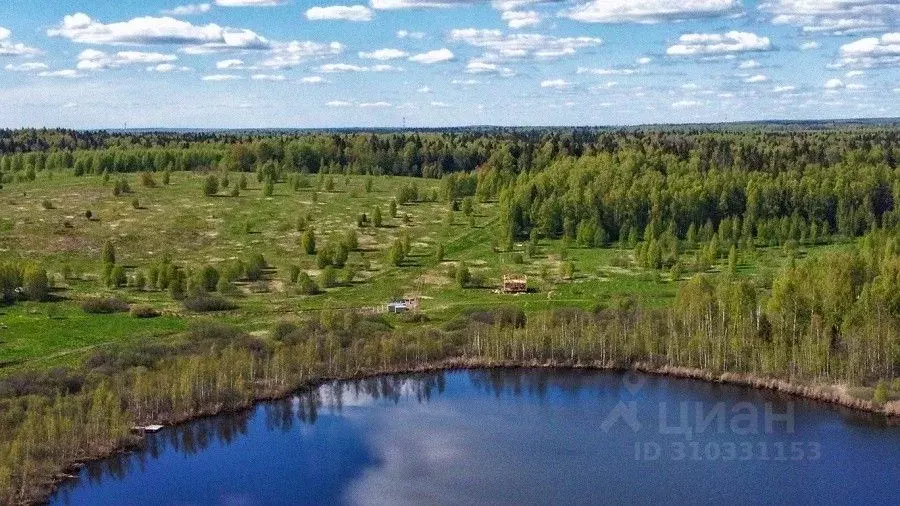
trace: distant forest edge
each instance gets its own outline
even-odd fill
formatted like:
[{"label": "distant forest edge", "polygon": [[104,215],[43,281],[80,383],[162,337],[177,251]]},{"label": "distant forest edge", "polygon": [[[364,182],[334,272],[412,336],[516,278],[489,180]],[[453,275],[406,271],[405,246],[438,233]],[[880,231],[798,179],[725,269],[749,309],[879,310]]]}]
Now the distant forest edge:
[{"label": "distant forest edge", "polygon": [[[0,197],[21,219],[71,213],[62,229],[34,228],[83,241],[85,277],[49,272],[27,249],[0,252],[0,294],[9,306],[50,304],[52,279],[72,280],[91,319],[129,311],[123,292],[157,306],[129,308],[136,318],[154,318],[157,307],[184,301],[188,324],[174,332],[181,338],[98,345],[82,363],[50,370],[17,371],[0,380],[0,503],[41,499],[73,462],[106,454],[133,443],[132,425],[176,421],[232,409],[321,380],[451,363],[683,367],[768,378],[854,393],[873,411],[898,412],[900,383],[900,128],[876,124],[833,128],[637,129],[465,129],[442,132],[180,133],[116,133],[37,130],[0,131]],[[325,298],[386,297],[393,286],[427,283],[442,309],[397,315],[334,308],[325,303],[301,314],[297,308]],[[223,245],[232,249],[198,257],[161,254],[168,232],[163,217],[178,194],[187,225],[197,227],[196,249]],[[490,293],[498,264],[535,272],[521,297]],[[226,224],[225,208],[268,212],[263,222]],[[73,183],[103,219],[89,211],[56,210],[77,193],[64,191]],[[631,291],[671,293],[660,305],[642,304]],[[592,301],[572,308],[552,297],[557,290]],[[268,248],[294,263],[273,266],[254,248]],[[151,248],[159,257],[138,265],[126,261]],[[280,267],[290,268],[280,290],[269,290]],[[134,206],[101,207],[125,195],[134,195]],[[31,190],[54,193],[38,210]],[[18,223],[7,219],[1,233],[22,234]],[[242,328],[250,311],[259,312],[253,329]],[[275,213],[291,205],[302,211],[285,218]],[[208,310],[224,316],[211,320],[192,314]],[[779,268],[769,274],[755,267],[765,261]],[[262,288],[236,297],[237,286]],[[140,227],[125,240],[125,226]],[[307,273],[319,271],[320,287]]]}]

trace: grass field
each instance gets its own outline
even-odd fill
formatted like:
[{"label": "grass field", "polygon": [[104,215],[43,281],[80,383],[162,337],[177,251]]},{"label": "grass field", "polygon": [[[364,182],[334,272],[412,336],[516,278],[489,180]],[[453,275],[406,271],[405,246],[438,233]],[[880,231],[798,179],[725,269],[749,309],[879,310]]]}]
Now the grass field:
[{"label": "grass field", "polygon": [[[440,181],[394,177],[374,177],[371,191],[366,190],[367,177],[335,175],[333,191],[316,191],[313,187],[295,191],[286,183],[276,184],[273,196],[263,196],[263,185],[248,173],[249,187],[233,198],[226,189],[213,197],[203,196],[204,174],[173,173],[168,186],[144,187],[136,175],[124,175],[134,193],[115,196],[112,190],[115,179],[105,182],[100,176],[82,177],[47,172],[33,182],[11,185],[0,192],[0,260],[39,261],[55,278],[55,302],[0,307],[0,373],[27,367],[49,367],[76,362],[97,347],[130,340],[168,339],[187,327],[191,319],[210,317],[189,313],[165,292],[106,288],[100,280],[102,273],[101,251],[107,239],[115,243],[118,262],[132,274],[167,255],[181,266],[199,268],[262,253],[271,267],[263,283],[242,283],[237,310],[215,315],[253,332],[262,331],[279,318],[325,308],[359,308],[383,305],[395,297],[411,293],[422,294],[422,309],[432,320],[443,321],[469,308],[514,304],[530,312],[558,306],[592,307],[618,295],[628,295],[649,306],[665,305],[675,297],[678,282],[670,280],[668,274],[634,268],[631,250],[565,248],[566,260],[575,264],[575,274],[570,280],[560,277],[563,247],[561,241],[541,241],[533,258],[524,257],[522,243],[511,252],[495,251],[497,208],[495,203],[477,203],[472,218],[455,211],[452,224],[447,224],[448,203],[438,201],[399,206],[397,218],[389,216],[389,205],[400,186],[414,182],[425,195],[437,189]],[[313,296],[300,296],[287,279],[288,268],[294,264],[316,278],[316,259],[302,251],[296,219],[310,215],[320,248],[349,229],[358,229],[360,249],[350,254],[348,265],[363,266],[354,281]],[[82,299],[114,292],[132,302],[149,304],[164,313],[161,318],[137,319],[126,314],[88,315],[79,308]],[[788,261],[782,251],[760,249],[750,258],[741,258],[739,276],[768,276]],[[528,294],[506,295],[494,292],[504,273],[528,275],[530,290]],[[402,233],[408,234],[412,248],[402,267],[387,263],[385,252]],[[453,278],[456,264],[462,261],[483,281],[483,288],[459,288]],[[362,212],[371,216],[377,206],[384,216],[384,226],[357,228],[357,218]],[[438,242],[445,246],[445,260],[437,265],[433,255]],[[816,255],[844,244],[805,249],[801,254]]]}]

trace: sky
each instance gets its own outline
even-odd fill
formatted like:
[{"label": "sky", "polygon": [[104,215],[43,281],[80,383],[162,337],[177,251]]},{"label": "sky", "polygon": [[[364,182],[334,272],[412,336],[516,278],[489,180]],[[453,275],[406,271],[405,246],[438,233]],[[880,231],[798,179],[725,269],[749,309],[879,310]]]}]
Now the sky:
[{"label": "sky", "polygon": [[0,3],[0,127],[135,128],[238,128],[431,127],[477,125],[604,125],[884,117],[900,117],[900,0],[357,0],[210,0],[188,3],[172,0],[8,0]]}]

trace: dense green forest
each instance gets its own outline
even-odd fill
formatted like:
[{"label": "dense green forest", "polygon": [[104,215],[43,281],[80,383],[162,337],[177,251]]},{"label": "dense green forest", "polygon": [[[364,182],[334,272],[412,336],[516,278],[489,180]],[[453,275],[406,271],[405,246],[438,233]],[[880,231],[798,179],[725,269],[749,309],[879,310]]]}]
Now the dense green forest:
[{"label": "dense green forest", "polygon": [[[447,364],[534,364],[683,367],[853,389],[879,409],[900,395],[900,130],[875,126],[820,130],[782,129],[505,129],[434,132],[182,133],[118,133],[32,130],[0,132],[0,197],[16,217],[0,221],[0,291],[10,314],[55,307],[73,321],[150,321],[175,337],[90,344],[79,361],[47,368],[25,361],[0,368],[0,503],[39,499],[72,463],[137,443],[132,425],[174,422],[243,406],[324,380]],[[383,302],[401,285],[439,300],[421,312],[374,315],[369,306]],[[492,293],[505,272],[530,272],[530,291],[518,299]],[[173,226],[192,235],[176,235],[146,216],[155,204],[158,218],[174,214]],[[49,314],[29,330],[48,343],[55,317]],[[47,218],[29,221],[36,208],[37,198]],[[225,219],[252,205],[249,218]],[[47,226],[56,210],[63,225]],[[275,212],[302,200],[282,216]],[[75,194],[91,198],[70,204]],[[166,250],[180,240],[184,250]]]}]

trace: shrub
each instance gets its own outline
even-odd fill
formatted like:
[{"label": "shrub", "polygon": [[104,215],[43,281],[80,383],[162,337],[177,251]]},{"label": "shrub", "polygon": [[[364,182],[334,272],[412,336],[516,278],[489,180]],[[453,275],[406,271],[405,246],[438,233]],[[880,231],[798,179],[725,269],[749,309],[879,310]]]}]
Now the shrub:
[{"label": "shrub", "polygon": [[104,263],[109,264],[115,264],[116,260],[116,253],[114,245],[111,241],[106,241],[103,247],[102,254],[102,258]]},{"label": "shrub", "polygon": [[45,270],[37,267],[28,267],[23,274],[23,287],[25,296],[30,300],[35,301],[44,301],[49,298],[50,290],[50,284],[49,279]]},{"label": "shrub", "polygon": [[196,322],[191,325],[189,329],[189,335],[192,339],[199,340],[219,340],[226,341],[235,340],[247,336],[246,333],[237,327],[227,324],[215,322]]},{"label": "shrub", "polygon": [[217,286],[220,276],[219,271],[214,267],[208,265],[203,267],[199,274],[199,284],[203,287],[205,291],[210,292],[216,291]]},{"label": "shrub", "polygon": [[48,199],[46,199],[42,201],[42,206],[45,210],[49,210],[54,209],[54,207],[53,202]]},{"label": "shrub", "polygon": [[314,229],[310,228],[305,231],[301,240],[301,244],[302,248],[307,255],[311,255],[316,254],[316,242],[315,233]]},{"label": "shrub", "polygon": [[[123,267],[119,265],[113,267],[111,271],[108,279],[108,283],[110,287],[115,288],[121,288],[126,285],[128,280],[125,271]],[[112,265],[111,263],[106,265]]]},{"label": "shrub", "polygon": [[93,218],[93,214],[91,210],[89,209],[87,210],[85,210],[84,215],[87,220],[91,220]]},{"label": "shrub", "polygon": [[248,280],[251,281],[257,281],[263,278],[264,271],[268,266],[264,256],[258,253],[251,256],[246,267],[245,273]]},{"label": "shrub", "polygon": [[139,304],[133,306],[130,311],[130,314],[132,317],[141,319],[158,317],[160,314],[156,309],[149,305],[143,304]]},{"label": "shrub", "polygon": [[206,179],[204,185],[204,195],[208,197],[213,196],[217,194],[219,190],[219,183],[218,178],[214,175],[209,175]]},{"label": "shrub", "polygon": [[298,292],[304,295],[317,295],[320,291],[318,286],[311,278],[306,272],[301,272],[298,276],[297,282],[297,286]]},{"label": "shrub", "polygon": [[96,297],[84,300],[81,305],[83,311],[90,314],[109,314],[121,312],[127,312],[129,309],[129,304],[125,301],[116,297]]},{"label": "shrub", "polygon": [[331,288],[337,285],[337,273],[336,269],[332,266],[328,264],[321,272],[318,279],[319,283],[319,286],[323,289]]},{"label": "shrub", "polygon": [[236,309],[237,305],[225,298],[217,295],[202,294],[185,299],[183,303],[184,307],[191,311],[200,312],[226,311]]},{"label": "shrub", "polygon": [[149,188],[156,188],[157,184],[151,172],[146,172],[142,172],[140,177],[142,185]]},{"label": "shrub", "polygon": [[468,268],[464,262],[460,262],[457,267],[455,274],[455,279],[457,283],[460,288],[466,288],[470,284],[471,280],[471,274]]}]

